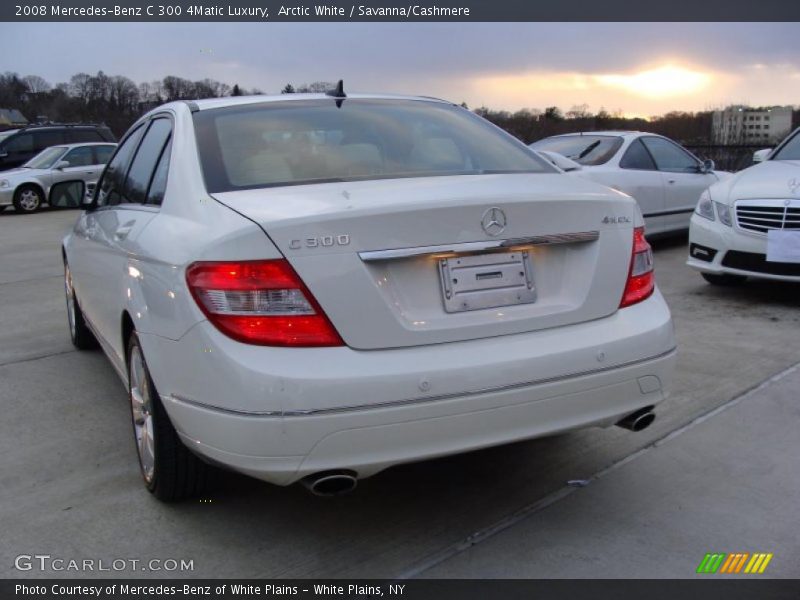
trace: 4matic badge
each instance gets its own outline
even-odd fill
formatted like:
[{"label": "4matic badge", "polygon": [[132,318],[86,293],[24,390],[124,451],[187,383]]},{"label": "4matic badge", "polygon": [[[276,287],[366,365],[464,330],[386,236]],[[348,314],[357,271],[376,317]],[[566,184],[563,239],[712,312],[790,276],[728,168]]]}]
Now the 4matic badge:
[{"label": "4matic badge", "polygon": [[626,216],[621,216],[617,217],[613,216],[606,216],[600,221],[604,224],[613,224],[630,223],[631,219]]}]

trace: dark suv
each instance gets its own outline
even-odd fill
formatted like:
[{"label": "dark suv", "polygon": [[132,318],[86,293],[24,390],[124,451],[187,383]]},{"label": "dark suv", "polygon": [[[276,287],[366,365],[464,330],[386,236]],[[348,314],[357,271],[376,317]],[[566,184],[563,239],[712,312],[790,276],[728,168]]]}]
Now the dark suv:
[{"label": "dark suv", "polygon": [[37,125],[0,132],[0,171],[8,170],[23,164],[47,147],[63,144],[94,142],[116,142],[116,137],[106,125],[75,125],[49,124],[47,125]]}]

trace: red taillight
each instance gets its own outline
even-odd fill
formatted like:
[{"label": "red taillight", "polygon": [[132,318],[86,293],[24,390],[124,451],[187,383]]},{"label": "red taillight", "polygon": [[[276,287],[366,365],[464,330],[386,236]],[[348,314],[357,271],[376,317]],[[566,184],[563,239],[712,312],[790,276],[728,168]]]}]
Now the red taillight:
[{"label": "red taillight", "polygon": [[215,326],[225,334],[239,341],[252,344],[276,346],[342,346],[343,342],[321,308],[286,260],[274,260],[230,262],[196,262],[188,267],[186,273],[187,284],[197,304]]},{"label": "red taillight", "polygon": [[652,249],[645,238],[644,227],[634,228],[632,254],[628,277],[624,293],[620,305],[620,309],[644,300],[652,294],[655,286]]}]

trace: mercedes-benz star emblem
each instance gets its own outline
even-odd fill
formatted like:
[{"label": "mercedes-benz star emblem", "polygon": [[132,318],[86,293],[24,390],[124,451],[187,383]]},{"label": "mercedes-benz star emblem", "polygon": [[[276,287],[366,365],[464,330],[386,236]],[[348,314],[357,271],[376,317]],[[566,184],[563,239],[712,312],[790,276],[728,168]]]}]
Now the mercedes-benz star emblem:
[{"label": "mercedes-benz star emblem", "polygon": [[481,223],[483,229],[489,236],[497,236],[505,230],[507,223],[507,219],[504,211],[496,207],[491,207],[484,212]]}]

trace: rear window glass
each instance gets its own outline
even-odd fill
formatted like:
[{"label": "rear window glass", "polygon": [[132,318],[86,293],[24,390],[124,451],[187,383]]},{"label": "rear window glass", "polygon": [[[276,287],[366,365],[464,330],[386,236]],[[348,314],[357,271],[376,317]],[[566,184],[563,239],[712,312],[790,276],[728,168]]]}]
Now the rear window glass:
[{"label": "rear window glass", "polygon": [[556,152],[582,165],[593,166],[604,164],[610,160],[619,149],[624,141],[618,136],[581,135],[570,135],[543,139],[531,145],[532,149]]},{"label": "rear window glass", "polygon": [[207,187],[211,193],[271,186],[390,178],[497,173],[530,173],[553,172],[553,168],[513,138],[468,111],[447,104],[421,101],[345,99],[340,106],[332,99],[301,100],[231,107],[201,111],[194,114],[199,150]]},{"label": "rear window glass", "polygon": [[67,138],[68,142],[73,143],[100,142],[104,141],[99,132],[95,130],[83,129],[85,130],[76,129],[74,130],[67,130]]}]

